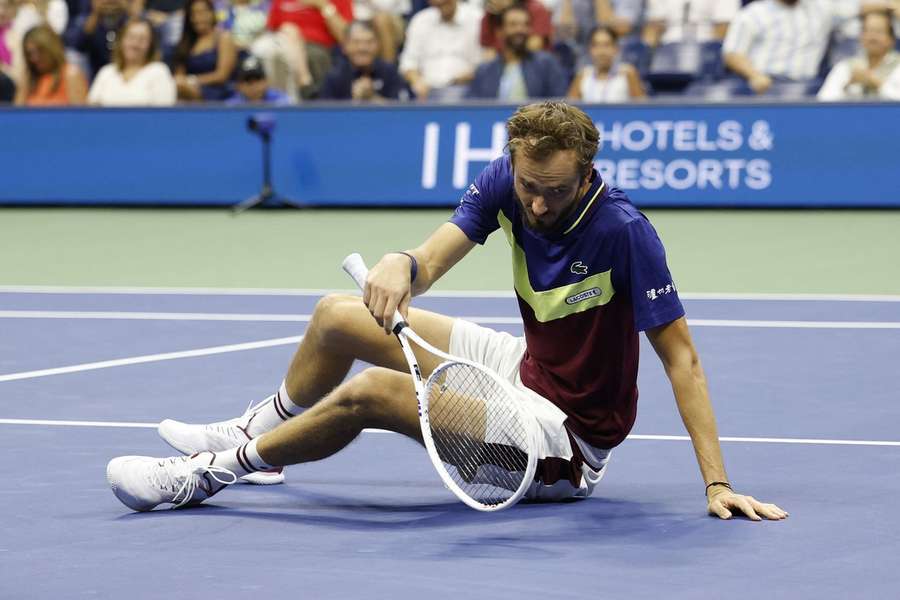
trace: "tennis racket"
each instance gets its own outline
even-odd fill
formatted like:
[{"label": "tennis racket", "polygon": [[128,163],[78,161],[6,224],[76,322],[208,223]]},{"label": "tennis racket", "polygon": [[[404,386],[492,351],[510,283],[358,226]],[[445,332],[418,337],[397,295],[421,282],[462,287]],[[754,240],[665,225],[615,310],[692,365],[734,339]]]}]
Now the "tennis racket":
[{"label": "tennis racket", "polygon": [[[431,461],[446,486],[465,504],[480,511],[497,511],[511,506],[520,500],[534,480],[537,459],[538,425],[532,413],[523,406],[513,386],[487,367],[443,352],[429,344],[414,332],[396,310],[391,324],[409,366],[418,402],[418,412],[424,443]],[[342,267],[354,280],[362,291],[365,287],[368,270],[359,254],[353,253],[344,260]],[[443,360],[424,382],[410,342]]]}]

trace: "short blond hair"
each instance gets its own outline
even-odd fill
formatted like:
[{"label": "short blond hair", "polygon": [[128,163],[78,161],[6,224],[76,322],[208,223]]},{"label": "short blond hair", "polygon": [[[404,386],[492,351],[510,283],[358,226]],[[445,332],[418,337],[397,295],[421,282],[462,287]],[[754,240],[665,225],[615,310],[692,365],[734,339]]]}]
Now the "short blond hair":
[{"label": "short blond hair", "polygon": [[590,117],[580,109],[564,102],[556,101],[546,101],[523,106],[518,109],[507,122],[508,146],[511,158],[514,160],[517,153],[521,153],[530,159],[543,160],[557,151],[574,150],[582,173],[588,171],[592,165],[599,146],[599,132]]}]

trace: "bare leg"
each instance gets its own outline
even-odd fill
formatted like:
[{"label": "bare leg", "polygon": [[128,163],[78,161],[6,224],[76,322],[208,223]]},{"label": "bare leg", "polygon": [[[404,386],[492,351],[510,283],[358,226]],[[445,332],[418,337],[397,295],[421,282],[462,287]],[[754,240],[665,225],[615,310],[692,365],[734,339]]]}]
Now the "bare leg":
[{"label": "bare leg", "polygon": [[383,368],[370,368],[340,385],[312,408],[260,437],[256,448],[260,457],[267,463],[274,466],[283,466],[323,459],[339,451],[355,439],[364,428],[371,427],[385,429],[402,434],[422,442],[418,419],[416,399],[411,377],[407,374]]},{"label": "bare leg", "polygon": [[[293,403],[310,408],[343,381],[355,359],[404,373],[409,371],[398,343],[393,335],[387,335],[377,324],[360,297],[334,294],[325,297],[317,305],[303,340],[294,356],[285,379],[288,393]],[[448,351],[453,319],[446,316],[411,308],[408,315],[411,327],[429,343],[444,351]],[[424,377],[428,375],[441,361],[437,358],[414,347]],[[413,389],[407,374],[409,389]]]}]

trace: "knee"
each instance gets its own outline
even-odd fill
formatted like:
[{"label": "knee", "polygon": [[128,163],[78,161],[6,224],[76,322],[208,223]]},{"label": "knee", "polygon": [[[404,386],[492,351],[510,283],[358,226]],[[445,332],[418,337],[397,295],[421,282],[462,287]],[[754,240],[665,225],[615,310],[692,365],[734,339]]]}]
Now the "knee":
[{"label": "knee", "polygon": [[387,369],[377,367],[373,367],[365,370],[350,379],[338,388],[337,401],[343,410],[358,420],[365,422],[374,420],[385,411],[385,406],[392,393],[393,379],[397,374]]},{"label": "knee", "polygon": [[323,297],[316,305],[310,323],[310,328],[326,342],[337,337],[343,338],[345,333],[351,333],[354,327],[353,320],[354,312],[358,311],[363,305],[359,297],[340,294],[330,294]]}]

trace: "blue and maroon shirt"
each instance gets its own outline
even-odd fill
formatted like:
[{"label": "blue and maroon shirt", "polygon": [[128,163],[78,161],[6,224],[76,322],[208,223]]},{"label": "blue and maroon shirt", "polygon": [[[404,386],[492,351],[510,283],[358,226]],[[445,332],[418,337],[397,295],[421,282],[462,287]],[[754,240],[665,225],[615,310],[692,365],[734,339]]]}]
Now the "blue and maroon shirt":
[{"label": "blue and maroon shirt", "polygon": [[515,289],[523,321],[527,348],[520,366],[521,382],[558,406],[568,417],[566,424],[571,431],[595,447],[610,448],[622,443],[636,418],[639,332],[665,324],[685,315],[666,262],[664,248],[654,228],[619,189],[609,187],[594,170],[591,187],[573,212],[551,233],[538,233],[525,226],[514,188],[512,168],[508,154],[488,165],[466,192],[451,219],[473,242],[483,244],[490,233],[502,228],[511,246]]}]

